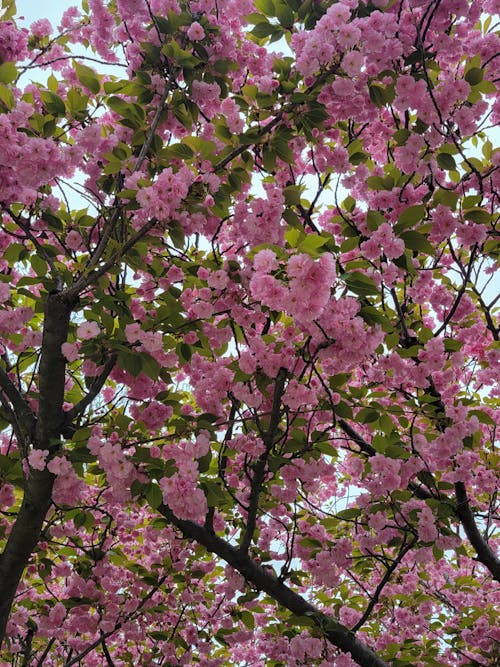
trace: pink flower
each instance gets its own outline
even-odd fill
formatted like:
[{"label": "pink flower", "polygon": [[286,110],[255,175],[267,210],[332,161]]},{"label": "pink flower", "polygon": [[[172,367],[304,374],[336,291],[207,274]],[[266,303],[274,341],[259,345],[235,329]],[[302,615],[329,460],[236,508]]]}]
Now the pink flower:
[{"label": "pink flower", "polygon": [[68,362],[73,362],[78,358],[80,343],[64,343],[61,347],[62,354]]},{"label": "pink flower", "polygon": [[29,464],[32,469],[39,470],[44,470],[46,458],[49,453],[47,449],[43,450],[35,449],[30,452],[28,458]]},{"label": "pink flower", "polygon": [[77,250],[81,249],[82,245],[82,237],[77,231],[73,230],[66,235],[66,247],[72,250]]},{"label": "pink flower", "polygon": [[56,456],[52,460],[51,459],[47,465],[48,470],[55,475],[63,474],[68,471],[69,468],[71,468],[71,464],[63,457]]},{"label": "pink flower", "polygon": [[31,24],[30,29],[32,35],[39,37],[43,37],[51,34],[52,30],[51,24],[49,20],[45,18],[36,21]]},{"label": "pink flower", "polygon": [[8,284],[6,283],[0,282],[0,303],[5,303],[10,297],[10,288]]},{"label": "pink flower", "polygon": [[278,268],[278,263],[276,258],[276,254],[270,249],[263,249],[256,254],[254,258],[254,267],[255,271],[262,273],[269,273],[277,268]]},{"label": "pink flower", "polygon": [[62,603],[58,602],[51,610],[49,616],[50,620],[56,627],[61,625],[66,616],[66,609]]},{"label": "pink flower", "polygon": [[100,334],[100,329],[98,323],[94,321],[90,322],[85,322],[79,325],[77,329],[77,335],[79,338],[84,340],[94,338]]},{"label": "pink flower", "polygon": [[0,486],[0,507],[4,508],[4,509],[9,507],[13,505],[15,501],[14,487],[12,485],[5,483]]},{"label": "pink flower", "polygon": [[197,41],[202,40],[205,36],[205,32],[203,28],[199,23],[195,21],[191,25],[188,30],[187,33],[188,38],[193,41]]},{"label": "pink flower", "polygon": [[197,487],[194,481],[176,474],[169,478],[162,478],[159,482],[162,492],[164,501],[179,518],[196,521],[204,518],[208,509],[206,498],[202,490]]},{"label": "pink flower", "polygon": [[138,323],[132,323],[125,326],[125,335],[128,342],[132,344],[138,341],[141,337],[142,333],[142,329]]}]

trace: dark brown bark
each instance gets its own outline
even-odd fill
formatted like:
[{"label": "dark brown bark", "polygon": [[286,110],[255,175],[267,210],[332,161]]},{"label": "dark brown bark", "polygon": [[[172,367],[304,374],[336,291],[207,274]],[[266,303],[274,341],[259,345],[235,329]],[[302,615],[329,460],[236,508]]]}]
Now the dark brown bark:
[{"label": "dark brown bark", "polygon": [[251,584],[259,590],[266,593],[279,604],[286,608],[294,614],[311,618],[331,644],[350,654],[360,667],[388,667],[387,663],[383,660],[366,645],[357,639],[354,633],[344,626],[334,618],[322,612],[308,602],[279,579],[262,568],[246,553],[222,539],[202,526],[190,521],[178,519],[167,506],[163,505],[158,509],[167,520],[180,530],[186,539],[192,540],[204,546],[209,552],[217,555],[235,569]]},{"label": "dark brown bark", "polygon": [[[65,360],[60,347],[67,339],[70,317],[74,302],[66,300],[62,294],[48,294],[45,310],[38,384],[39,392],[39,403],[36,424],[32,430],[32,447],[36,449],[46,449],[53,454],[60,449],[60,435],[64,422],[63,406],[65,377]],[[0,646],[4,638],[8,619],[16,591],[24,571],[39,540],[44,520],[50,507],[54,476],[46,469],[42,471],[32,470],[25,482],[24,495],[20,510],[9,536],[3,552],[0,556]],[[11,397],[14,410],[18,409]],[[23,399],[19,393],[19,400]]]},{"label": "dark brown bark", "polygon": [[455,513],[460,520],[466,534],[477,555],[478,559],[489,571],[495,580],[500,581],[500,562],[487,542],[481,534],[477,526],[474,515],[471,509],[465,486],[462,482],[455,483],[455,490],[457,502]]}]

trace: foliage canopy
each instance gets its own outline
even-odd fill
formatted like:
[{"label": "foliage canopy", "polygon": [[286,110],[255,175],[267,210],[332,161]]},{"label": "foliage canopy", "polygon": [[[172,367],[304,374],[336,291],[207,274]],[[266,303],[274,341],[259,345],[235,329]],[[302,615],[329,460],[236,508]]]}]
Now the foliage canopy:
[{"label": "foliage canopy", "polygon": [[496,73],[500,48],[495,0],[340,0],[83,0],[81,9],[67,8],[56,30],[45,19],[21,29],[13,0],[3,0],[0,27],[0,428],[0,654],[5,665],[200,665],[452,667],[499,664],[497,453],[494,448],[498,421],[499,337],[494,279],[499,257],[498,217],[500,160],[490,129],[500,118]]}]

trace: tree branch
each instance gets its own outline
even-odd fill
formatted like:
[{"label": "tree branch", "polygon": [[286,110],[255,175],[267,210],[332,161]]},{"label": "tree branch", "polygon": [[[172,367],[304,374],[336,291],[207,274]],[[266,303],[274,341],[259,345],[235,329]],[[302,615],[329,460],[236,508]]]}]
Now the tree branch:
[{"label": "tree branch", "polygon": [[21,426],[14,411],[11,407],[7,399],[0,390],[0,401],[5,411],[6,419],[11,425],[14,433],[17,439],[18,448],[23,459],[27,458],[28,452],[28,444]]},{"label": "tree branch", "polygon": [[217,555],[242,575],[245,579],[259,590],[265,592],[278,603],[297,615],[311,618],[324,637],[333,645],[345,652],[350,653],[353,659],[362,667],[389,667],[382,659],[366,645],[356,638],[354,633],[335,619],[322,612],[291,589],[275,576],[266,571],[251,559],[248,554],[228,543],[202,526],[190,521],[178,519],[167,506],[161,504],[159,511],[171,524],[178,528],[186,539],[197,542],[206,548],[209,552]]},{"label": "tree branch", "polygon": [[[65,374],[65,359],[60,348],[67,339],[71,312],[75,302],[66,300],[61,293],[50,293],[46,300],[42,341],[42,350],[39,369],[39,407],[33,442],[35,448],[57,451],[64,419],[62,406],[64,398]],[[33,550],[37,545],[45,518],[51,503],[51,497],[55,476],[46,469],[31,471],[26,483],[22,503],[16,520],[10,533],[3,552],[0,556],[0,647],[4,639],[7,622],[18,585]]]},{"label": "tree branch", "polygon": [[265,476],[265,471],[268,457],[274,442],[281,415],[281,399],[283,395],[287,374],[286,368],[281,368],[276,378],[272,405],[269,426],[266,432],[263,436],[263,441],[265,446],[265,450],[259,457],[254,466],[254,473],[252,479],[247,516],[247,523],[240,544],[240,548],[243,552],[247,552],[252,541],[256,525],[259,499]]},{"label": "tree branch", "polygon": [[19,390],[10,379],[4,368],[0,364],[0,388],[10,402],[17,419],[22,428],[24,434],[32,434],[36,421],[36,419],[31,409]]},{"label": "tree branch", "polygon": [[[474,516],[471,510],[465,487],[462,482],[455,483],[455,491],[457,503],[454,509],[455,514],[460,521],[469,540],[477,555],[478,559],[490,572],[495,579],[500,582],[500,561],[496,556],[491,548],[481,534],[476,524]],[[375,455],[375,451],[371,445],[367,442],[346,422],[342,419],[338,419],[337,423],[344,432],[360,447],[362,451],[371,456]],[[414,483],[409,483],[408,488],[419,498],[424,500],[435,497],[433,495],[420,486]]]},{"label": "tree branch", "polygon": [[496,581],[500,582],[500,561],[481,534],[476,524],[474,515],[471,509],[465,486],[462,481],[455,484],[455,491],[457,502],[455,513],[460,520],[466,534],[477,555],[478,559],[489,571]]},{"label": "tree branch", "polygon": [[398,555],[387,569],[384,575],[375,590],[373,596],[370,596],[370,600],[362,616],[352,629],[353,632],[357,632],[364,624],[369,617],[373,609],[378,602],[381,594],[386,584],[389,582],[392,575],[402,561],[407,552],[414,546],[417,541],[416,537],[405,545],[400,551]]},{"label": "tree branch", "polygon": [[371,444],[367,442],[364,438],[349,425],[344,419],[341,418],[336,421],[338,425],[347,436],[360,447],[361,451],[365,453],[370,457],[375,455],[376,451]]},{"label": "tree branch", "polygon": [[116,362],[117,356],[113,353],[109,358],[104,365],[102,372],[94,381],[91,385],[88,392],[85,397],[80,400],[75,406],[65,413],[65,424],[66,428],[70,427],[75,419],[79,417],[98,395],[103,387]]},{"label": "tree branch", "polygon": [[[360,434],[343,419],[338,419],[337,424],[344,432],[348,437],[360,447],[361,451],[371,457],[376,455],[376,451],[371,444],[366,441]],[[417,498],[424,500],[434,498],[434,495],[421,486],[411,481],[408,485],[408,489],[412,491]]]},{"label": "tree branch", "polygon": [[42,667],[46,657],[48,656],[54,643],[55,643],[55,639],[53,636],[48,643],[44,651],[38,661],[36,665],[36,667]]},{"label": "tree branch", "polygon": [[79,279],[63,293],[66,298],[73,299],[80,295],[83,290],[97,280],[101,276],[105,274],[108,270],[115,266],[118,261],[155,225],[159,222],[154,217],[141,227],[128,241],[124,243],[121,249],[112,255],[113,256],[100,267],[85,275],[81,275]]},{"label": "tree branch", "polygon": [[158,581],[145,596],[141,600],[136,609],[132,612],[122,621],[117,621],[113,629],[106,632],[101,632],[99,637],[76,656],[67,660],[64,667],[71,667],[76,664],[81,662],[83,658],[94,650],[97,646],[102,645],[104,640],[108,638],[121,629],[122,625],[126,622],[136,617],[142,608],[146,603],[162,585],[167,578],[167,575],[161,577]]},{"label": "tree branch", "polygon": [[162,113],[169,93],[170,93],[173,83],[171,74],[167,81],[163,92],[158,104],[153,120],[152,120],[148,134],[134,166],[133,172],[138,171],[142,165],[149,149],[150,149],[154,136],[154,134],[159,124]]}]

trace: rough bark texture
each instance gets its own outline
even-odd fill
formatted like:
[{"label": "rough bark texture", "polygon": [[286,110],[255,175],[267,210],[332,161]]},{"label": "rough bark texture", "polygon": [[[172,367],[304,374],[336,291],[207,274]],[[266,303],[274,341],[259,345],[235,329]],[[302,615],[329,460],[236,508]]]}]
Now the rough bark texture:
[{"label": "rough bark texture", "polygon": [[[45,311],[41,355],[38,380],[39,396],[38,414],[31,444],[35,449],[46,449],[53,453],[60,448],[60,435],[64,420],[63,409],[65,374],[65,360],[61,351],[61,346],[67,339],[70,317],[74,302],[66,300],[62,294],[48,294]],[[44,520],[50,507],[54,476],[46,469],[42,471],[32,470],[25,482],[24,496],[18,516],[13,526],[4,550],[0,557],[0,646],[4,638],[8,619],[14,597],[25,568],[39,540]]]}]

